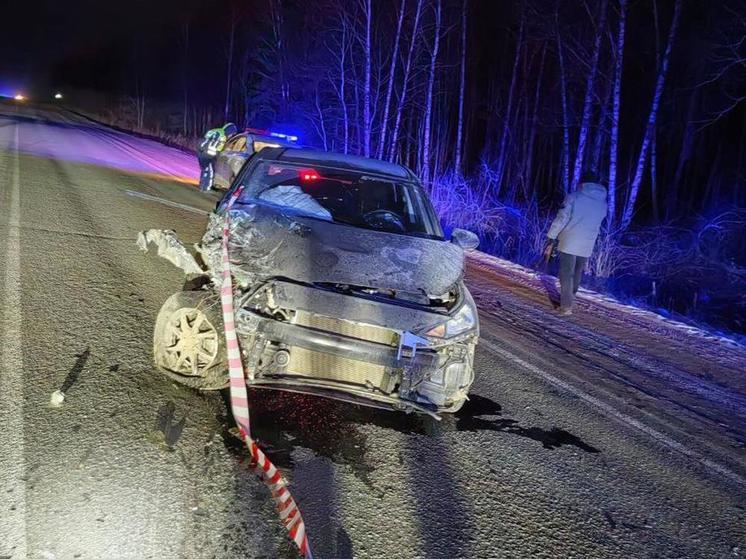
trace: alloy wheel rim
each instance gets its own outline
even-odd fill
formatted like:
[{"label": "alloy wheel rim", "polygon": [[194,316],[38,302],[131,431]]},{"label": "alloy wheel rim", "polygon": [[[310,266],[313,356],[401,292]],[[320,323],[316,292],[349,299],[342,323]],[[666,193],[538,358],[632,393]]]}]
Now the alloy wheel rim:
[{"label": "alloy wheel rim", "polygon": [[178,309],[172,314],[166,326],[164,347],[167,367],[176,373],[192,376],[203,376],[216,359],[218,350],[218,333],[203,312],[196,308]]}]

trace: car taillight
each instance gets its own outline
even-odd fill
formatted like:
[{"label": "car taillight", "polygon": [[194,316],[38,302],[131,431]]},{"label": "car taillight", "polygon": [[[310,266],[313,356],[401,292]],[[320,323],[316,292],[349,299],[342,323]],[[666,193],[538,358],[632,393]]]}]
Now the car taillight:
[{"label": "car taillight", "polygon": [[312,169],[300,169],[299,172],[299,177],[301,181],[307,182],[311,182],[320,179],[320,176],[316,170]]}]

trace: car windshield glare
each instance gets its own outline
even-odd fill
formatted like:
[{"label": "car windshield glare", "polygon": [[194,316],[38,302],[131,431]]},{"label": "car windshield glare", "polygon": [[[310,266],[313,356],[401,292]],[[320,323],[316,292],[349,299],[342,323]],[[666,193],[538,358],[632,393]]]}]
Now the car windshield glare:
[{"label": "car windshield glare", "polygon": [[431,204],[418,184],[349,169],[328,168],[322,165],[306,166],[275,161],[271,162],[266,161],[259,164],[248,176],[239,203],[257,202],[283,207],[305,216],[363,228],[403,234],[441,239],[443,235]]}]

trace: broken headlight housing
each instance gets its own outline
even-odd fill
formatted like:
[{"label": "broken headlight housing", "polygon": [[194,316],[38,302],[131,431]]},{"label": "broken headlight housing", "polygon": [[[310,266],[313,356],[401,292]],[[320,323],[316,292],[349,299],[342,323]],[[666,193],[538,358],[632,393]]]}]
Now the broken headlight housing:
[{"label": "broken headlight housing", "polygon": [[470,304],[466,301],[452,317],[425,333],[425,337],[440,339],[449,339],[468,332],[476,327],[476,315],[474,310]]}]

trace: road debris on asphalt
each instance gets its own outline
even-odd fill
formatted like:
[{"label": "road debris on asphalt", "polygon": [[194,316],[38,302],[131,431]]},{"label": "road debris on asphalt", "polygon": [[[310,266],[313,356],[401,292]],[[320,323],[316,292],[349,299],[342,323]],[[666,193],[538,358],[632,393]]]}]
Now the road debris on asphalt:
[{"label": "road debris on asphalt", "polygon": [[158,250],[158,256],[162,257],[181,269],[187,274],[197,274],[201,275],[205,273],[194,258],[176,236],[175,232],[171,230],[150,229],[146,231],[142,231],[138,233],[137,242],[138,247],[144,252],[148,252],[148,244],[153,244],[157,246]]},{"label": "road debris on asphalt", "polygon": [[56,390],[51,394],[50,401],[50,407],[61,407],[64,402],[65,398],[65,393],[60,390]]}]

